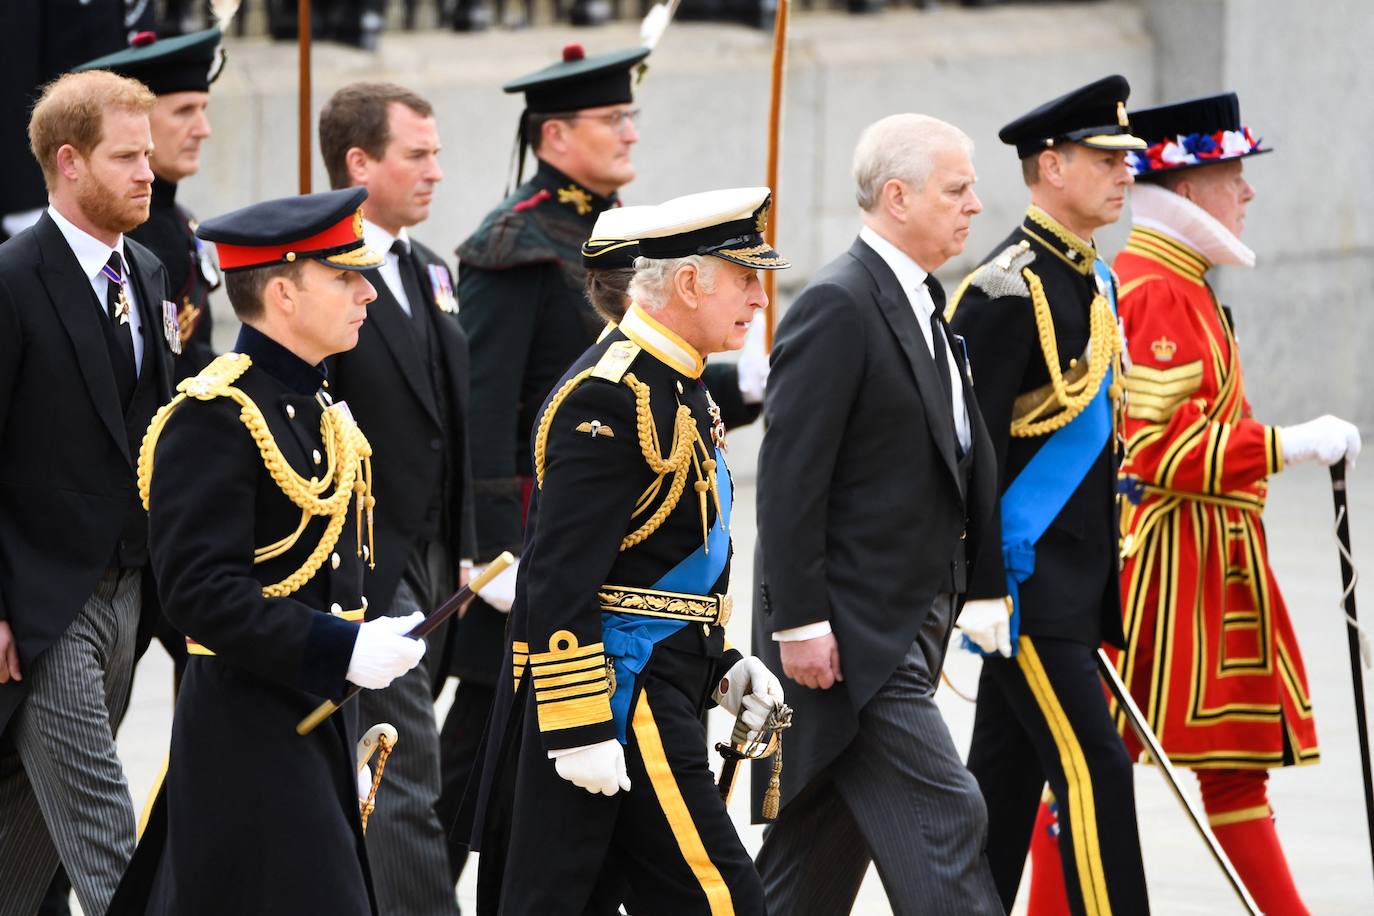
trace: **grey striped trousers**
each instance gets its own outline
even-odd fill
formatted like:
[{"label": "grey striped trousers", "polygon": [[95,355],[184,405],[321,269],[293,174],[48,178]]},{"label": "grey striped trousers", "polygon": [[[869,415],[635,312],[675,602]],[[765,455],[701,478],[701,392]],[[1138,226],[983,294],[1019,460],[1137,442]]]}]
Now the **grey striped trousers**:
[{"label": "grey striped trousers", "polygon": [[768,912],[780,916],[836,916],[850,911],[870,863],[875,863],[894,915],[901,916],[1000,916],[1003,912],[986,856],[987,812],[976,781],[961,760],[933,697],[953,621],[953,608],[949,596],[939,596],[934,612],[901,664],[860,713],[859,734],[834,763],[783,809],[778,820],[766,829],[756,864],[764,883]]},{"label": "grey striped trousers", "polygon": [[[448,860],[447,832],[435,809],[440,789],[440,765],[438,731],[431,690],[431,666],[442,664],[443,628],[430,636],[427,652],[420,664],[382,690],[363,690],[359,697],[361,731],[380,722],[391,722],[399,731],[396,752],[388,759],[376,799],[376,809],[368,821],[366,843],[380,916],[457,916],[458,908]],[[422,606],[408,575],[402,579],[388,614],[395,617],[433,609]]]},{"label": "grey striped trousers", "polygon": [[141,570],[106,573],[62,637],[23,671],[29,693],[8,724],[0,757],[0,915],[33,916],[61,858],[82,908],[88,914],[104,914],[135,847],[135,814],[113,736],[126,709],[133,669],[137,626],[141,605]]}]

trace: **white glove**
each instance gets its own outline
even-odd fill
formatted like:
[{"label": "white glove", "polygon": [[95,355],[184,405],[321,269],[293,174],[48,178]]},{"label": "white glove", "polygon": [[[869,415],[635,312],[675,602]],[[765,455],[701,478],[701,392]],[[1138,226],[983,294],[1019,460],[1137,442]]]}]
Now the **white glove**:
[{"label": "white glove", "polygon": [[426,646],[422,640],[409,638],[403,635],[425,619],[422,613],[416,612],[404,617],[383,617],[360,623],[346,678],[357,686],[368,689],[381,689],[387,687],[393,680],[415,667],[424,655]]},{"label": "white glove", "polygon": [[631,786],[627,771],[623,748],[617,740],[612,738],[592,745],[549,751],[547,756],[554,761],[557,775],[590,793],[612,796],[619,790],[629,791]]},{"label": "white glove", "polygon": [[781,684],[761,660],[753,656],[748,656],[735,663],[722,679],[712,694],[714,701],[733,716],[742,717],[749,728],[750,740],[757,738],[775,704],[784,703],[784,696]]},{"label": "white glove", "polygon": [[1344,456],[1349,468],[1353,469],[1361,447],[1360,431],[1353,424],[1331,415],[1325,415],[1304,423],[1280,429],[1280,437],[1285,464],[1295,464],[1314,459],[1327,466],[1334,465]]},{"label": "white glove", "polygon": [[998,652],[1004,657],[1011,657],[1010,628],[1010,618],[1006,600],[1000,598],[973,600],[966,602],[955,624],[968,639],[987,653]]},{"label": "white glove", "polygon": [[764,348],[763,319],[752,322],[736,365],[738,385],[742,400],[747,404],[758,404],[763,402],[769,370],[769,354]]},{"label": "white glove", "polygon": [[357,773],[357,791],[360,803],[366,803],[366,802],[371,791],[372,781],[371,767],[364,763]]},{"label": "white glove", "polygon": [[[518,559],[484,586],[478,594],[481,599],[500,612],[509,613],[515,597],[516,576],[519,565]],[[487,567],[487,563],[473,568],[471,578],[477,578]]]}]

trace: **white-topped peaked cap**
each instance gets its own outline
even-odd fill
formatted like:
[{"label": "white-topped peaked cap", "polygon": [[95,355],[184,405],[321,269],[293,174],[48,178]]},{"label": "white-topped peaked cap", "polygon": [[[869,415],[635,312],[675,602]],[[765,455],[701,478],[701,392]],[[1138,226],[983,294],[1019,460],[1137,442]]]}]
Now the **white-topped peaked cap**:
[{"label": "white-topped peaked cap", "polygon": [[663,259],[702,255],[716,256],[751,268],[779,269],[791,266],[764,238],[771,202],[771,191],[766,186],[715,190],[675,198],[653,208],[651,213],[644,216],[648,223],[638,229],[641,255],[648,258]]},{"label": "white-topped peaked cap", "polygon": [[643,228],[654,225],[653,206],[623,206],[605,210],[598,217],[590,237],[581,248],[584,269],[612,269],[633,267],[634,259],[640,255],[638,235]]}]

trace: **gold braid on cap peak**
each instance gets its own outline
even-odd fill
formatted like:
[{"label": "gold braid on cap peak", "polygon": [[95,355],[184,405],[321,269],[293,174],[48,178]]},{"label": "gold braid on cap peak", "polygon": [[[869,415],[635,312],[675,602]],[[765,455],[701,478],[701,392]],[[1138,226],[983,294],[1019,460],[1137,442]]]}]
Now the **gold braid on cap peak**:
[{"label": "gold braid on cap peak", "polygon": [[263,597],[284,597],[298,590],[316,574],[339,540],[351,504],[356,497],[358,555],[363,556],[363,522],[366,515],[369,566],[375,567],[375,549],[372,532],[375,498],[372,494],[371,446],[359,427],[345,412],[332,406],[324,410],[321,419],[321,434],[328,460],[323,477],[306,478],[297,473],[282,454],[258,405],[233,384],[252,363],[246,354],[228,353],[218,357],[198,375],[177,385],[179,394],[156,413],[143,440],[138,459],[138,490],[145,511],[149,506],[156,445],[171,415],[187,398],[207,401],[227,396],[241,407],[239,417],[257,444],[263,463],[282,493],[302,511],[301,522],[293,533],[273,544],[255,550],[255,565],[280,556],[295,545],[312,517],[328,517],[328,522],[319,542],[300,567],[287,578],[262,588]]},{"label": "gold braid on cap peak", "polygon": [[[660,527],[679,502],[690,471],[695,470],[697,479],[693,487],[698,496],[704,543],[708,543],[707,492],[711,494],[716,506],[718,518],[723,518],[717,484],[716,461],[703,439],[689,406],[679,403],[675,414],[672,444],[666,456],[659,453],[659,439],[651,411],[650,388],[632,373],[626,373],[620,381],[635,394],[637,434],[641,453],[656,477],[637,500],[631,519],[637,518],[645,512],[661,492],[664,479],[671,475],[668,491],[659,506],[641,526],[622,539],[619,549],[624,551],[642,542]],[[547,441],[553,418],[562,403],[578,385],[595,371],[595,367],[582,371],[567,381],[554,395],[538,424],[535,438],[534,461],[537,485],[542,489],[547,455]]]},{"label": "gold braid on cap peak", "polygon": [[1040,345],[1050,378],[1051,394],[1042,402],[1012,421],[1010,434],[1015,437],[1031,437],[1049,434],[1065,426],[1080,414],[1098,393],[1109,367],[1114,367],[1115,380],[1109,388],[1109,396],[1116,403],[1121,397],[1120,368],[1121,342],[1115,319],[1106,297],[1099,293],[1095,295],[1090,307],[1090,330],[1087,371],[1079,380],[1066,383],[1060,368],[1057,342],[1050,307],[1040,278],[1027,266],[1022,272],[1029,288]]}]

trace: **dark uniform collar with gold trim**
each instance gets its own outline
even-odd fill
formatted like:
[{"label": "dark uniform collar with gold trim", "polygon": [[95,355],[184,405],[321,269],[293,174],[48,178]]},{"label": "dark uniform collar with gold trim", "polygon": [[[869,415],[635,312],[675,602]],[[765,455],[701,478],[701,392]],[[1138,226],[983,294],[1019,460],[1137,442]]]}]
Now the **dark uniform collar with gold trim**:
[{"label": "dark uniform collar with gold trim", "polygon": [[1030,204],[1021,226],[1021,231],[1082,275],[1091,274],[1097,254],[1095,243],[1090,239],[1082,239],[1037,205]]},{"label": "dark uniform collar with gold trim", "polygon": [[603,211],[619,205],[618,195],[602,196],[586,188],[543,160],[539,160],[537,170],[529,182],[539,191],[546,191],[551,201],[560,205],[574,215],[585,218],[591,223]]},{"label": "dark uniform collar with gold trim", "polygon": [[705,362],[701,355],[687,342],[656,319],[638,303],[632,303],[619,326],[619,331],[643,350],[678,373],[690,379],[698,379],[704,370]]},{"label": "dark uniform collar with gold trim", "polygon": [[305,395],[313,395],[327,384],[327,373],[323,365],[313,366],[267,335],[245,323],[241,328],[233,351],[250,356],[254,366],[262,369],[293,391]]}]

